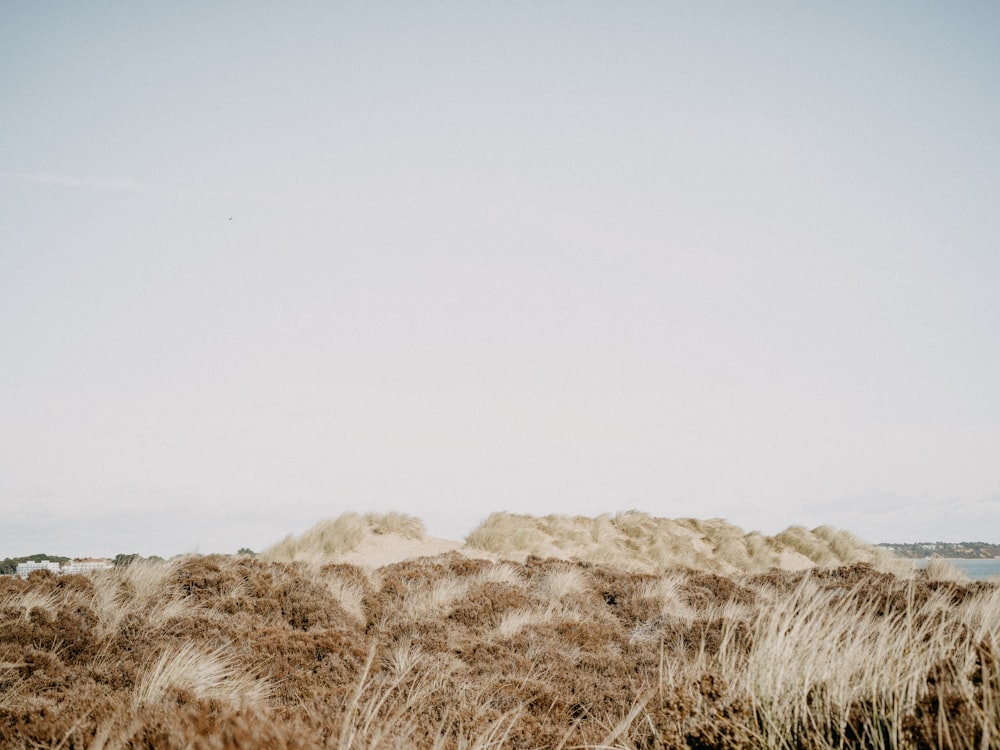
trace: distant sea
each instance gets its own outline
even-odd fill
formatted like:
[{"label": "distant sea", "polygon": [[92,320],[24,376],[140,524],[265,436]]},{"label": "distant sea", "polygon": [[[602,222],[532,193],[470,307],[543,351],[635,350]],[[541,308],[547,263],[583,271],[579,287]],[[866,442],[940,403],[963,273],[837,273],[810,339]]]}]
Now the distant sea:
[{"label": "distant sea", "polygon": [[[1000,577],[1000,558],[988,559],[974,559],[942,558],[947,562],[953,565],[957,568],[967,573],[972,580],[984,580]],[[925,567],[929,561],[928,559],[921,559],[915,561],[919,567]]]}]

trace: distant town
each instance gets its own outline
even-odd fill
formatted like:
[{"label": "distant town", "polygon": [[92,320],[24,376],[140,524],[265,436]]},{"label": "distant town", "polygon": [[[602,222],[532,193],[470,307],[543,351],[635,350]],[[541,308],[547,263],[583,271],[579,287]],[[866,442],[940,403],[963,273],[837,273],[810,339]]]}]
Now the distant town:
[{"label": "distant town", "polygon": [[912,559],[937,558],[966,559],[995,559],[1000,558],[1000,544],[994,544],[982,542],[966,542],[956,543],[934,542],[923,542],[919,543],[881,543],[877,545],[888,550],[901,557]]},{"label": "distant town", "polygon": [[[41,559],[29,559],[20,561],[12,560],[14,570],[9,570],[10,565],[5,565],[0,572],[7,575],[17,575],[26,579],[31,573],[38,571],[48,571],[58,575],[85,574],[100,570],[112,569],[114,565],[112,560],[101,558],[52,559],[42,556],[33,556]],[[3,563],[9,563],[6,559]]]},{"label": "distant town", "polygon": [[[33,555],[0,560],[0,575],[18,575],[25,578],[34,571],[45,570],[57,575],[78,574],[127,566],[139,560],[152,561],[163,561],[164,558],[155,555],[147,557],[136,554],[118,554],[113,558],[74,558],[41,553]],[[256,553],[248,548],[242,548],[235,554],[245,557],[256,557]]]},{"label": "distant town", "polygon": [[118,554],[113,559],[105,558],[70,558],[62,556],[41,553],[33,555],[0,560],[0,575],[18,575],[24,578],[34,571],[45,570],[57,575],[82,574],[124,566],[140,559],[160,560],[160,557],[142,558],[137,554]]}]

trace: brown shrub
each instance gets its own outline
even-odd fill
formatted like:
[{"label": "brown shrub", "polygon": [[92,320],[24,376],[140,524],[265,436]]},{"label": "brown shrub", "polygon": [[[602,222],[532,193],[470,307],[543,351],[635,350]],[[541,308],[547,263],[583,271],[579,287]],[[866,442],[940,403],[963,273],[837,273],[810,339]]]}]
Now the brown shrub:
[{"label": "brown shrub", "polygon": [[751,606],[755,603],[755,596],[753,591],[742,586],[732,579],[709,573],[690,573],[682,590],[686,600],[692,607],[703,610],[712,607],[718,607],[729,602]]},{"label": "brown shrub", "polygon": [[[803,573],[769,573],[736,579],[690,571],[663,579],[596,564],[532,558],[491,578],[489,562],[449,555],[389,565],[374,575],[348,564],[316,568],[218,556],[193,557],[172,565],[163,584],[176,607],[138,606],[124,582],[114,595],[124,610],[118,618],[97,609],[97,589],[119,581],[41,574],[27,580],[0,579],[0,747],[125,748],[359,748],[469,748],[490,736],[504,748],[596,747],[679,748],[894,746],[896,731],[913,747],[973,747],[986,743],[984,711],[995,710],[1000,685],[992,595],[996,585],[897,578],[862,565]],[[801,601],[803,583],[848,618],[858,610],[894,627],[907,622],[919,639],[946,632],[955,646],[923,675],[923,690],[894,726],[871,719],[887,704],[885,695],[861,695],[842,717],[806,713],[765,737],[765,710],[741,670],[761,633],[754,627],[772,607],[796,623],[787,601]],[[268,700],[240,706],[239,697],[167,685],[136,715],[131,701],[158,658],[189,646],[208,654],[224,652],[231,674],[264,678],[272,689]],[[364,604],[348,613],[336,595],[346,585]],[[503,618],[524,613],[516,628],[497,631]],[[960,619],[967,604],[980,613],[976,621]],[[668,611],[673,595],[678,607],[688,606],[682,617]]]},{"label": "brown shrub", "polygon": [[448,617],[450,621],[467,628],[483,628],[495,626],[503,614],[512,610],[523,609],[537,604],[537,600],[533,598],[521,587],[504,583],[486,582],[472,586],[462,600],[455,605]]}]

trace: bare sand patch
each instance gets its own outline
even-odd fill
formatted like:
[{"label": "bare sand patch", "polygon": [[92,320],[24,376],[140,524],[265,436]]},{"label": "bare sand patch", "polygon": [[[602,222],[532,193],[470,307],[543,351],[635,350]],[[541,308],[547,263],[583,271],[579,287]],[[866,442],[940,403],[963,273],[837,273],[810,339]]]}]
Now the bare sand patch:
[{"label": "bare sand patch", "polygon": [[461,542],[431,537],[425,537],[421,539],[410,539],[394,534],[372,534],[359,543],[354,550],[335,556],[337,561],[371,568],[377,568],[403,561],[423,557],[432,557],[453,552],[457,552],[466,556],[485,559],[497,559],[497,556],[486,551],[468,548]]}]

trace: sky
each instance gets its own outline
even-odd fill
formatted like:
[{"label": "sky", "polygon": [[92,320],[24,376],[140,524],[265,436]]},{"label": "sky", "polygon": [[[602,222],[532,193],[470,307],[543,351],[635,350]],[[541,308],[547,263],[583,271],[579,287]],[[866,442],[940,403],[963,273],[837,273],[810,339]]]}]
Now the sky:
[{"label": "sky", "polygon": [[431,2],[4,3],[0,9],[0,558],[44,552],[71,556],[256,551],[344,511],[398,511],[421,517],[432,535],[459,540],[493,511],[595,515],[637,509],[662,517],[717,517],[770,535],[792,525],[834,525],[870,541],[1000,541],[1000,4],[889,2]]}]

